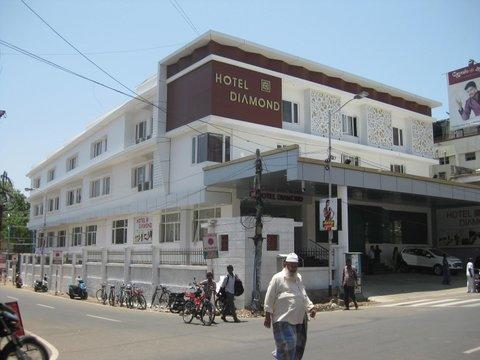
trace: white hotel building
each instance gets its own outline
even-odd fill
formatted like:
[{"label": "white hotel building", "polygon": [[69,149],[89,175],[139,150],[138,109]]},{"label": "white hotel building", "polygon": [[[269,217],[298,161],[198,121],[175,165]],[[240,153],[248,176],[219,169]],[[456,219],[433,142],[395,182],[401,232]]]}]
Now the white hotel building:
[{"label": "white hotel building", "polygon": [[[147,101],[129,100],[88,126],[85,131],[30,170],[27,176],[32,180],[30,228],[37,231],[37,254],[48,254],[57,249],[69,254],[60,277],[66,279],[81,271],[93,291],[100,281],[134,281],[148,286],[159,282],[182,285],[203,274],[207,266],[200,254],[202,233],[217,233],[220,249],[219,258],[212,263],[217,279],[227,263],[233,263],[246,284],[245,301],[250,295],[253,274],[252,213],[254,202],[250,195],[253,184],[255,149],[260,148],[264,165],[262,188],[266,192],[264,237],[263,288],[276,269],[278,254],[296,251],[304,258],[304,276],[310,289],[321,289],[327,286],[326,254],[328,250],[325,233],[319,231],[318,199],[326,197],[328,176],[324,161],[327,157],[328,112],[332,111],[333,163],[331,169],[334,195],[339,198],[340,229],[335,232],[336,259],[333,274],[343,262],[343,252],[362,251],[371,244],[380,244],[387,258],[394,247],[407,243],[436,244],[435,210],[441,207],[470,205],[480,200],[480,192],[476,187],[429,178],[429,167],[434,164],[431,109],[440,103],[389,86],[234,37],[210,31],[159,62],[158,73],[138,86],[137,91]],[[25,256],[24,275],[36,277],[41,261],[48,268],[48,256]],[[361,90],[369,91],[370,97],[352,101],[339,112],[334,112]]]}]

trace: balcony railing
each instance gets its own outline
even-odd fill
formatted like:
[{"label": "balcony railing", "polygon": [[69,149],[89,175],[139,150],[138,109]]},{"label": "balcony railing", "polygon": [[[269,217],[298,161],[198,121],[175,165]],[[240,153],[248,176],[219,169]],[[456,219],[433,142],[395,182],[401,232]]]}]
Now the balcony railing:
[{"label": "balcony railing", "polygon": [[203,251],[201,250],[174,249],[172,250],[166,249],[162,249],[158,251],[160,256],[159,261],[160,265],[206,265],[206,261],[203,257]]}]

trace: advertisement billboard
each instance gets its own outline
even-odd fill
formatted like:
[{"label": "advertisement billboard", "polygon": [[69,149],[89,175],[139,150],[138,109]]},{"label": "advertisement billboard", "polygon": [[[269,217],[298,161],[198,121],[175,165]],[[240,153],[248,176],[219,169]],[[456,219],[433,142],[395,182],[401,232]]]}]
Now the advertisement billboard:
[{"label": "advertisement billboard", "polygon": [[437,225],[438,247],[476,247],[480,246],[480,207],[464,207],[466,208],[442,209],[437,210]]},{"label": "advertisement billboard", "polygon": [[475,124],[480,124],[480,64],[473,64],[468,66],[448,73],[448,93],[450,116],[450,127],[455,129]]},{"label": "advertisement billboard", "polygon": [[320,200],[320,230],[325,231],[333,230],[337,230],[337,198],[328,198]]},{"label": "advertisement billboard", "polygon": [[136,218],[135,217],[134,226],[134,237],[133,244],[148,244],[152,242],[153,224],[153,219],[149,216],[141,216]]}]

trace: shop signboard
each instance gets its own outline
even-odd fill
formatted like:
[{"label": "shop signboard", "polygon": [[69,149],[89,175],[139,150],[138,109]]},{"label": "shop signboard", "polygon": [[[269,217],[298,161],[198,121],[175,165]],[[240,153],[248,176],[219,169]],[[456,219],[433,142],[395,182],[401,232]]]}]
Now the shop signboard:
[{"label": "shop signboard", "polygon": [[467,247],[480,246],[480,207],[464,207],[462,208],[442,209],[436,210],[437,222],[437,239],[439,247]]},{"label": "shop signboard", "polygon": [[134,244],[147,244],[152,243],[153,223],[151,216],[141,216],[135,218],[134,225],[134,241],[133,239]]},{"label": "shop signboard", "polygon": [[0,269],[6,269],[6,265],[7,255],[5,253],[1,253],[0,256]]},{"label": "shop signboard", "polygon": [[63,253],[64,252],[55,250],[52,255],[52,264],[55,265],[62,265],[63,263]]},{"label": "shop signboard", "polygon": [[205,234],[203,238],[203,251],[204,259],[211,259],[218,258],[218,245],[217,238],[216,234]]},{"label": "shop signboard", "polygon": [[454,129],[476,124],[480,124],[480,64],[477,63],[448,73],[448,91],[450,122],[450,127]]},{"label": "shop signboard", "polygon": [[17,324],[17,326],[14,332],[14,336],[20,337],[25,336],[25,332],[24,330],[22,318],[20,313],[19,306],[17,301],[12,301],[14,302],[8,302],[4,304],[10,307],[17,316],[19,320]]},{"label": "shop signboard", "polygon": [[320,220],[319,222],[320,226],[320,230],[324,231],[337,230],[337,198],[326,198],[321,200],[320,201]]}]

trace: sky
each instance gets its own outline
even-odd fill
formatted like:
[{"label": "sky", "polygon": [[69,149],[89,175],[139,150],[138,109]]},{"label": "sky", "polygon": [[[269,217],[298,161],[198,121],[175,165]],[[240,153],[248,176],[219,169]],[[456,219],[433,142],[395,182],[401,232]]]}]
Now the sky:
[{"label": "sky", "polygon": [[[154,73],[159,60],[210,29],[220,31],[380,82],[412,93],[442,102],[443,106],[433,110],[433,116],[439,119],[446,118],[448,110],[446,72],[466,66],[470,58],[480,61],[479,0],[384,0],[286,1],[140,0],[84,0],[80,1],[24,0],[57,31],[118,79],[132,88]],[[83,130],[86,125],[126,100],[125,96],[65,73],[0,45],[0,109],[7,110],[7,116],[0,119],[0,172],[6,171],[19,190],[31,185],[25,174],[35,165]],[[0,0],[0,38],[63,66],[114,87],[119,86],[80,56],[24,6],[20,0]],[[189,25],[174,6],[174,1],[184,10],[193,25]]]}]

